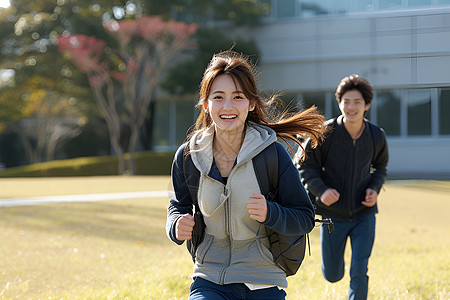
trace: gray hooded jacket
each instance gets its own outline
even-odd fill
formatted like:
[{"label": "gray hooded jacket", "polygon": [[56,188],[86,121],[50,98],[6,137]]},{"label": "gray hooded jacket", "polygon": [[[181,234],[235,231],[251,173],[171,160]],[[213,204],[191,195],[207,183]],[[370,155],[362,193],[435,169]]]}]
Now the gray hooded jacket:
[{"label": "gray hooded jacket", "polygon": [[[205,237],[197,250],[193,277],[200,277],[218,284],[241,283],[272,285],[287,287],[286,274],[273,261],[265,231],[265,226],[285,234],[304,234],[311,231],[314,225],[314,210],[301,182],[298,173],[287,152],[278,143],[279,161],[279,193],[281,204],[268,201],[268,214],[265,223],[250,219],[246,202],[252,193],[261,193],[252,163],[253,158],[276,140],[276,133],[268,127],[252,124],[247,127],[245,138],[234,167],[230,173],[226,184],[211,175],[213,163],[212,140],[214,136],[213,129],[194,135],[190,141],[191,154],[193,163],[200,171],[198,202],[206,224]],[[175,243],[182,244],[175,237],[174,228],[176,221],[182,214],[192,212],[192,199],[183,191],[183,179],[175,174],[180,172],[180,150],[174,160],[172,174],[176,199],[172,199],[168,209],[167,234]]]}]

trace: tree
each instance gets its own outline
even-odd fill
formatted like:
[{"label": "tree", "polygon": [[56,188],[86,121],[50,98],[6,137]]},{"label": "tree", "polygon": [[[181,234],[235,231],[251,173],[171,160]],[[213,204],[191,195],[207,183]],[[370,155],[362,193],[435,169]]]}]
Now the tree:
[{"label": "tree", "polygon": [[233,48],[236,52],[242,52],[250,56],[255,64],[257,60],[259,53],[257,46],[252,40],[238,39],[233,40],[225,36],[221,31],[217,29],[202,28],[196,31],[195,37],[198,47],[194,54],[189,58],[175,65],[169,69],[161,85],[163,89],[173,95],[190,95],[198,93],[198,87],[202,77],[205,68],[215,53]]},{"label": "tree", "polygon": [[[119,159],[118,170],[119,174],[123,174],[126,168],[123,155],[127,150],[130,154],[129,169],[129,174],[135,174],[134,153],[139,136],[140,129],[145,119],[152,98],[151,96],[167,63],[183,50],[191,46],[190,38],[196,30],[196,25],[172,21],[164,21],[158,16],[147,16],[136,20],[112,21],[105,24],[106,29],[118,42],[118,48],[107,48],[105,42],[94,37],[88,37],[84,35],[59,36],[59,50],[64,53],[69,54],[70,58],[80,71],[86,73],[98,107],[102,113],[108,126],[110,137],[111,145]],[[120,144],[121,131],[124,124],[128,125],[131,132],[126,149]]]},{"label": "tree", "polygon": [[[58,36],[84,35],[97,38],[105,43],[101,61],[108,64],[111,72],[110,77],[114,85],[115,96],[125,98],[126,87],[121,81],[127,81],[128,87],[132,86],[131,81],[141,82],[145,76],[137,69],[135,74],[139,74],[136,79],[126,77],[127,70],[131,70],[132,61],[131,57],[135,56],[134,47],[142,38],[135,35],[125,47],[120,39],[121,28],[117,31],[105,30],[104,23],[115,26],[123,22],[134,22],[143,16],[160,15],[162,20],[181,20],[189,22],[198,22],[209,27],[212,20],[225,20],[230,24],[255,24],[260,15],[264,15],[267,7],[268,0],[222,0],[218,1],[202,0],[98,0],[94,1],[86,0],[11,0],[11,8],[0,11],[0,69],[10,69],[14,71],[13,81],[15,86],[0,88],[0,97],[4,98],[0,106],[0,111],[6,111],[11,107],[19,108],[26,104],[19,89],[27,87],[34,77],[53,81],[52,90],[48,95],[59,95],[53,98],[64,101],[70,97],[91,125],[91,119],[96,120],[101,117],[98,109],[93,109],[96,105],[94,90],[91,86],[88,77],[80,71],[77,67],[58,52]],[[121,147],[126,151],[134,143],[128,135],[131,130],[127,126],[131,124],[123,112],[127,110],[122,99],[118,105],[119,115],[122,119],[120,126],[121,130],[119,139]],[[17,114],[9,115],[3,114],[6,127],[29,117],[17,110]],[[150,119],[154,113],[154,100],[150,100],[149,111],[145,112]],[[33,98],[33,92],[39,93],[39,89],[26,90],[27,97]],[[107,87],[105,83],[102,91],[106,98]],[[27,133],[30,144],[33,145],[33,138]],[[216,42],[216,36],[212,35],[212,43]],[[188,68],[186,78],[190,80]],[[198,86],[197,80],[192,86]],[[196,63],[197,68],[202,63]],[[152,92],[153,98],[157,95]]]},{"label": "tree", "polygon": [[67,140],[76,136],[81,133],[81,127],[84,125],[85,117],[76,106],[73,98],[66,97],[55,92],[54,81],[36,75],[26,80],[26,85],[16,86],[15,89],[10,88],[0,96],[0,123],[3,123],[6,128],[17,134],[22,143],[29,163],[35,163],[48,160],[53,160],[56,149],[64,144]]},{"label": "tree", "polygon": [[77,23],[78,14],[74,14],[75,5],[71,5],[66,1],[58,1],[40,0],[34,1],[12,0],[10,9],[6,12],[0,11],[0,68],[12,72],[11,83],[0,88],[0,122],[4,125],[0,129],[2,133],[14,132],[19,138],[26,154],[26,162],[33,163],[53,159],[56,151],[69,139],[77,135],[83,126],[79,126],[77,120],[84,124],[88,114],[92,115],[89,103],[85,100],[90,98],[89,91],[86,87],[87,81],[76,72],[74,72],[62,58],[55,45],[57,41],[58,32],[63,32]]}]

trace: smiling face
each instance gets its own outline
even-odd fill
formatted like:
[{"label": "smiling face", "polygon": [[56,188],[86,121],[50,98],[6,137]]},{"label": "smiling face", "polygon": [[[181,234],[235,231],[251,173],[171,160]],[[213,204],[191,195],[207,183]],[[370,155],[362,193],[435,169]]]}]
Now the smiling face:
[{"label": "smiling face", "polygon": [[344,122],[357,123],[363,122],[364,114],[370,107],[370,103],[366,104],[366,103],[360,91],[358,90],[348,90],[342,97],[339,103],[339,107],[344,117]]},{"label": "smiling face", "polygon": [[233,78],[229,75],[219,75],[214,81],[211,87],[207,100],[204,104],[205,111],[208,111],[214,124],[216,133],[242,134],[244,129],[246,119],[249,111],[253,110],[254,106],[250,104],[250,100],[246,98],[239,84],[233,81]]}]

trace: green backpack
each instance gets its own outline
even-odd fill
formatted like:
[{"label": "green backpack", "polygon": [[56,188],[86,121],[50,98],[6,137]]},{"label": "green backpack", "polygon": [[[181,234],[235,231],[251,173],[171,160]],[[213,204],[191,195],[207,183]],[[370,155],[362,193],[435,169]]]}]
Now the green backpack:
[{"label": "green backpack", "polygon": [[[270,244],[270,251],[276,264],[289,276],[294,275],[300,267],[305,255],[306,241],[307,235],[304,234],[292,236],[283,235],[266,227],[266,231]],[[256,156],[252,160],[259,185],[263,195],[267,195],[267,200],[279,203],[278,190],[278,155],[276,145],[274,142],[266,149]],[[195,223],[191,240],[187,240],[187,247],[191,255],[194,262],[197,248],[203,240],[205,228],[203,217],[198,206],[198,201],[197,197],[200,174],[199,170],[194,165],[190,155],[185,152],[183,168],[185,179],[193,201],[194,207],[194,217]]]}]

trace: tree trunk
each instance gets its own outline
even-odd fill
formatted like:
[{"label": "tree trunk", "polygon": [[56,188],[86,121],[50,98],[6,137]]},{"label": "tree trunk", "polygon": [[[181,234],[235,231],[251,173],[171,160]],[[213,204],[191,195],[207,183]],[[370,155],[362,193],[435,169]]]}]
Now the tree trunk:
[{"label": "tree trunk", "polygon": [[26,155],[26,156],[28,163],[33,163],[34,152],[30,141],[26,136],[21,127],[16,123],[11,123],[10,125],[10,129],[17,135],[22,143],[22,145],[24,148]]}]

